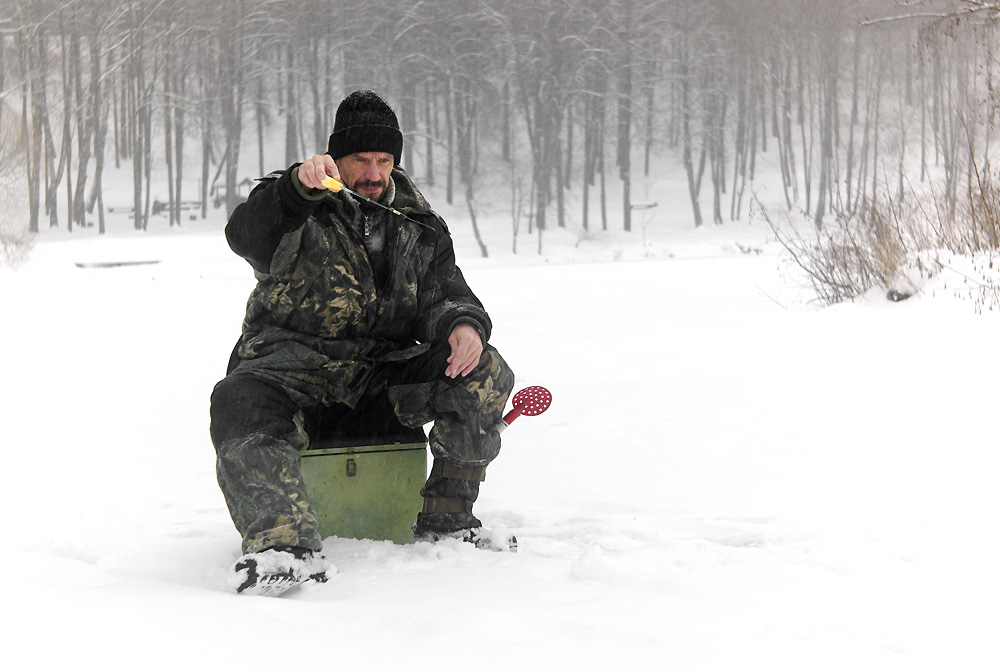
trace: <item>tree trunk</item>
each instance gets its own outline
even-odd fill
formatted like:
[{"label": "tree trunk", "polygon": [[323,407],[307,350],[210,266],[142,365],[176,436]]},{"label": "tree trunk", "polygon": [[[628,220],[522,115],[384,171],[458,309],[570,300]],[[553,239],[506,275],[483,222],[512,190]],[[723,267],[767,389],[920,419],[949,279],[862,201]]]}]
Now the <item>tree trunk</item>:
[{"label": "tree trunk", "polygon": [[[319,46],[319,38],[313,38],[310,51],[311,57],[310,62],[311,74],[309,82],[313,100],[313,130],[314,146],[311,150],[307,148],[307,154],[324,152],[327,145],[327,136],[323,121],[323,109],[329,105],[321,96],[320,84],[323,77],[324,69],[320,61]],[[404,123],[409,123],[408,115],[404,115],[403,119]]]},{"label": "tree trunk", "polygon": [[[284,74],[285,82],[285,93],[284,100],[285,104],[284,115],[286,121],[284,166],[290,166],[301,158],[298,146],[298,120],[294,103],[295,97],[294,89],[295,85],[295,76],[293,47],[289,44],[286,48],[286,66]],[[230,134],[227,128],[227,136]]]},{"label": "tree trunk", "polygon": [[436,105],[433,100],[433,89],[431,81],[425,82],[425,117],[426,131],[425,135],[426,143],[426,179],[428,186],[433,186],[435,181],[434,166],[434,140],[436,136],[436,125],[435,121],[436,109]]},{"label": "tree trunk", "polygon": [[845,206],[848,212],[852,212],[852,175],[854,159],[854,136],[859,114],[858,108],[859,96],[860,45],[861,41],[860,30],[856,30],[854,34],[852,73],[851,111],[850,114],[846,161],[846,176],[844,180],[845,200]]},{"label": "tree trunk", "polygon": [[623,227],[626,232],[631,232],[631,204],[630,200],[631,184],[631,148],[632,82],[632,41],[633,37],[632,24],[632,0],[625,0],[625,23],[623,52],[623,59],[620,69],[618,93],[618,115],[617,162],[620,177],[623,183]]},{"label": "tree trunk", "polygon": [[[653,130],[655,91],[655,88],[650,82],[646,87],[646,106],[645,129],[644,164],[644,176],[648,178],[650,174],[651,157],[653,142]],[[649,79],[652,81],[656,74],[656,62],[651,62],[650,67]]]},{"label": "tree trunk", "polygon": [[[39,120],[42,124],[45,143],[45,211],[49,216],[50,228],[58,228],[59,222],[57,207],[57,192],[68,154],[66,146],[69,140],[68,118],[63,127],[63,134],[62,151],[57,153],[53,138],[48,112],[49,108],[46,87],[44,81],[44,75],[40,75],[41,85],[36,89],[40,97],[34,113],[41,115]],[[39,46],[39,63],[45,63],[45,40],[41,39]],[[59,160],[58,166],[52,165],[58,153]]]},{"label": "tree trunk", "polygon": [[101,72],[100,47],[96,34],[91,34],[88,47],[90,62],[89,82],[85,93],[81,83],[82,75],[79,71],[79,53],[77,49],[77,97],[80,109],[78,128],[79,163],[76,184],[74,219],[79,227],[87,226],[86,213],[92,210],[92,200],[87,198],[85,190],[90,159],[93,154],[98,163],[101,159],[95,157],[98,151],[103,152],[103,144],[98,150],[96,134],[103,108],[100,88]]},{"label": "tree trunk", "polygon": [[175,223],[175,214],[180,210],[175,210],[174,179],[174,169],[173,124],[171,105],[171,78],[170,74],[172,69],[171,56],[169,50],[165,50],[163,58],[165,66],[163,70],[163,122],[165,149],[164,153],[167,172],[167,200],[168,222],[171,228]]},{"label": "tree trunk", "polygon": [[[66,188],[67,227],[69,231],[73,231],[73,216],[74,212],[73,191],[73,181],[71,177],[71,172],[73,149],[72,139],[73,133],[73,119],[77,118],[74,113],[75,101],[70,60],[75,60],[67,53],[73,46],[67,47],[66,36],[67,31],[62,30],[61,47],[63,85],[63,149],[66,159],[62,162],[65,168]],[[74,33],[70,38],[71,42],[78,45],[79,36]],[[56,199],[53,198],[52,209],[56,211]],[[60,24],[62,24],[62,16],[60,12]]]},{"label": "tree trunk", "polygon": [[[574,133],[573,112],[574,106],[571,101],[567,106],[565,121],[566,135],[566,144],[565,159],[560,170],[561,178],[561,189],[567,190],[571,189],[572,167],[574,144]],[[560,215],[560,226],[565,226],[562,215]]]},{"label": "tree trunk", "polygon": [[820,103],[822,108],[820,119],[820,168],[817,203],[814,218],[814,225],[819,229],[822,225],[822,220],[826,213],[828,192],[833,181],[833,164],[834,128],[836,124],[835,101],[838,95],[837,79],[839,66],[837,58],[837,47],[833,44],[832,53],[827,54],[822,61],[823,73],[819,88]]},{"label": "tree trunk", "polygon": [[584,97],[583,102],[583,142],[582,179],[582,199],[581,226],[584,231],[589,230],[589,189],[592,179],[591,157],[592,151],[591,126],[591,114],[589,97]]},{"label": "tree trunk", "polygon": [[411,129],[415,127],[416,111],[416,98],[414,77],[409,76],[404,79],[403,86],[402,104],[401,113],[402,118],[401,123],[403,129],[404,139],[404,146],[403,165],[412,170],[414,165],[414,145],[412,133],[406,133],[406,129]]},{"label": "tree trunk", "polygon": [[143,129],[144,134],[142,164],[143,162],[143,178],[145,182],[145,188],[143,212],[143,231],[147,230],[150,217],[151,195],[152,143],[152,108],[150,103],[146,107],[146,112],[143,119]]},{"label": "tree trunk", "polygon": [[211,117],[211,101],[204,73],[201,78],[201,143],[202,147],[201,168],[201,215],[204,220],[207,216],[208,199],[210,195],[209,180],[211,158],[212,154]]},{"label": "tree trunk", "polygon": [[562,158],[563,154],[561,150],[561,131],[560,133],[561,122],[557,118],[554,132],[551,139],[552,149],[551,156],[556,173],[555,178],[557,210],[557,226],[560,228],[565,228],[564,169]]},{"label": "tree trunk", "polygon": [[608,228],[607,203],[606,182],[605,157],[605,152],[603,144],[603,131],[601,135],[602,141],[598,150],[598,168],[600,175],[600,203],[602,230],[607,232]]},{"label": "tree trunk", "polygon": [[[29,110],[31,122],[26,165],[29,211],[29,233],[39,233],[41,194],[41,174],[43,125],[41,116],[44,109],[40,105],[39,87],[44,87],[44,79],[36,76],[29,63],[34,63],[30,53],[30,44],[25,44],[20,31],[17,35],[18,51],[20,55],[22,79],[22,129],[27,132],[28,128]],[[38,39],[42,40],[42,34],[39,30]]]},{"label": "tree trunk", "polygon": [[474,202],[473,186],[473,176],[470,175],[465,187],[465,194],[467,206],[469,211],[471,224],[475,239],[479,247],[482,257],[488,257],[488,250],[482,239],[479,228],[477,223],[476,210]]},{"label": "tree trunk", "polygon": [[692,140],[690,122],[692,105],[690,92],[691,82],[691,73],[686,60],[689,55],[687,47],[687,35],[685,34],[681,37],[682,49],[679,66],[680,72],[681,99],[680,103],[682,151],[682,162],[686,173],[695,226],[700,227],[703,223],[698,196],[699,186],[694,171],[692,156]]},{"label": "tree trunk", "polygon": [[258,80],[257,97],[255,108],[255,117],[257,138],[258,158],[258,172],[261,177],[267,173],[264,156],[264,146],[265,142],[264,133],[264,85],[263,80]]},{"label": "tree trunk", "polygon": [[926,75],[927,77],[926,69],[923,58],[920,58],[918,75],[920,80],[920,114],[921,118],[920,147],[920,180],[923,184],[927,177],[927,158],[926,153],[927,131],[927,106],[931,101],[927,101]]},{"label": "tree trunk", "polygon": [[449,205],[453,203],[453,193],[454,165],[455,151],[454,142],[455,136],[453,124],[453,101],[454,97],[453,93],[452,80],[449,78],[445,80],[444,104],[445,112],[445,125],[447,133],[447,150],[446,195],[446,200]]},{"label": "tree trunk", "polygon": [[501,142],[501,154],[503,161],[511,161],[512,133],[512,121],[511,108],[512,104],[510,93],[510,83],[509,79],[505,79],[503,84],[502,93],[501,113],[502,117]]},{"label": "tree trunk", "polygon": [[182,187],[183,187],[184,163],[185,115],[186,88],[187,72],[189,62],[186,49],[178,57],[178,65],[174,73],[175,81],[174,90],[182,104],[175,104],[173,108],[174,118],[174,147],[175,185],[173,190],[176,210],[175,218],[179,225],[181,221],[181,204],[183,200]]},{"label": "tree trunk", "polygon": [[123,121],[122,106],[124,106],[124,92],[120,90],[124,85],[124,78],[121,69],[116,69],[113,79],[111,83],[114,137],[115,167],[118,170],[121,166],[122,149]]},{"label": "tree trunk", "polygon": [[[812,191],[811,174],[812,164],[811,143],[813,126],[812,121],[812,113],[813,109],[811,92],[805,80],[805,69],[801,53],[798,58],[798,98],[799,106],[798,119],[801,133],[803,173],[805,192],[805,213],[811,212],[811,204]],[[810,121],[807,125],[807,115]]]},{"label": "tree trunk", "polygon": [[[88,211],[92,211],[96,202],[99,230],[99,234],[106,233],[105,211],[103,196],[103,171],[104,167],[106,139],[108,130],[106,95],[101,82],[99,59],[95,58],[92,64],[92,78],[93,94],[92,105],[96,120],[94,132],[94,147],[95,169],[94,177],[91,188],[91,194],[88,198]],[[96,39],[91,51],[97,53],[99,46]]]}]

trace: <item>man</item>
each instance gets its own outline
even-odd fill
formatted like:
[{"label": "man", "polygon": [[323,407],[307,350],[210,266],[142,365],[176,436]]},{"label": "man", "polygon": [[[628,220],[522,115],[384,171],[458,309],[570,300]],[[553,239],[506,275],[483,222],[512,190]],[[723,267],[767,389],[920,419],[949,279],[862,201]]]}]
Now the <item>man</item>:
[{"label": "man", "polygon": [[[429,440],[435,464],[423,489],[424,507],[413,527],[416,541],[454,537],[496,550],[509,550],[492,542],[471,510],[486,468],[500,450],[499,422],[513,383],[513,373],[489,342],[491,320],[455,263],[453,244],[444,221],[435,214],[399,165],[403,141],[394,111],[376,92],[362,89],[347,96],[339,106],[328,152],[266,177],[234,211],[225,230],[231,248],[249,261],[259,281],[249,300],[241,338],[226,377],[212,391],[211,434],[216,449],[218,478],[234,521],[243,538],[242,554],[230,573],[230,583],[238,592],[276,595],[304,581],[325,581],[328,565],[322,556],[318,525],[299,473],[300,452],[308,446],[307,426],[318,417],[342,418],[390,404],[398,423],[415,429],[434,421]],[[327,191],[321,182],[329,175],[364,197],[392,208],[395,212],[342,192]]]}]

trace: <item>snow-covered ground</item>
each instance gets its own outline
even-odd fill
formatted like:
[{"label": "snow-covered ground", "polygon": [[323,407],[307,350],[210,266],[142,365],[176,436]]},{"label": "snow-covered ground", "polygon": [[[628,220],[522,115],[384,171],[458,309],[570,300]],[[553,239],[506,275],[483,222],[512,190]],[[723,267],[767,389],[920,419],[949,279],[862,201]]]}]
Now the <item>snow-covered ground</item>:
[{"label": "snow-covered ground", "polygon": [[[214,479],[214,453],[208,435],[208,397],[225,368],[253,281],[249,267],[226,247],[219,218],[173,230],[157,219],[150,233],[133,233],[123,221],[102,240],[89,231],[43,234],[24,267],[0,271],[5,317],[1,336],[5,524],[3,653],[9,669],[68,670],[83,664],[110,670],[207,669],[326,669],[996,670],[1000,666],[996,516],[1000,510],[997,428],[1000,316],[954,294],[961,280],[943,273],[916,298],[896,305],[878,296],[825,310],[810,304],[788,280],[780,249],[759,226],[690,227],[681,195],[675,217],[662,205],[637,215],[637,232],[580,237],[552,231],[540,258],[525,234],[514,258],[499,226],[488,228],[492,256],[478,259],[467,221],[453,217],[462,268],[495,319],[494,342],[518,374],[517,387],[545,384],[555,395],[550,411],[512,425],[476,509],[481,519],[518,535],[519,554],[491,554],[457,543],[408,545],[329,537],[324,547],[339,571],[327,584],[277,599],[236,596],[225,583],[240,543]],[[159,261],[121,268],[77,268],[76,261]]]}]

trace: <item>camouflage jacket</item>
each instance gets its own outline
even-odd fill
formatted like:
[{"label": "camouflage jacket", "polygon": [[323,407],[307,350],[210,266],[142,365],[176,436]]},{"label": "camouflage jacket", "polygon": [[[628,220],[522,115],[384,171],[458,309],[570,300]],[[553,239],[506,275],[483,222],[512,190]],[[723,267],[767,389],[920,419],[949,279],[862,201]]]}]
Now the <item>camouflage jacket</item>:
[{"label": "camouflage jacket", "polygon": [[249,299],[240,343],[238,371],[252,372],[280,384],[299,405],[346,403],[352,407],[373,382],[372,375],[378,363],[404,360],[426,351],[433,340],[446,339],[457,322],[474,323],[486,343],[492,326],[489,317],[456,265],[452,239],[443,220],[435,214],[405,173],[397,167],[392,173],[395,196],[391,205],[415,222],[385,211],[382,225],[387,227],[385,246],[389,267],[383,285],[379,287],[355,218],[364,217],[350,195],[319,192],[312,199],[293,178],[293,170],[269,174],[233,212],[225,231],[232,250],[249,261],[259,280]]}]

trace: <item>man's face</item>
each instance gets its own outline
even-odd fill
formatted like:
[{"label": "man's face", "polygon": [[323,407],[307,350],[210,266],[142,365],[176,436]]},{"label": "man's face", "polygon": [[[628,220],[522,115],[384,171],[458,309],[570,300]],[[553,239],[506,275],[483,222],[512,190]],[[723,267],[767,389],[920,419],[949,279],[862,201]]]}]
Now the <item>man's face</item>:
[{"label": "man's face", "polygon": [[384,152],[362,152],[345,156],[335,161],[339,170],[342,183],[350,189],[370,199],[377,200],[381,197],[388,185],[389,175],[394,165],[394,158],[392,154]]}]

